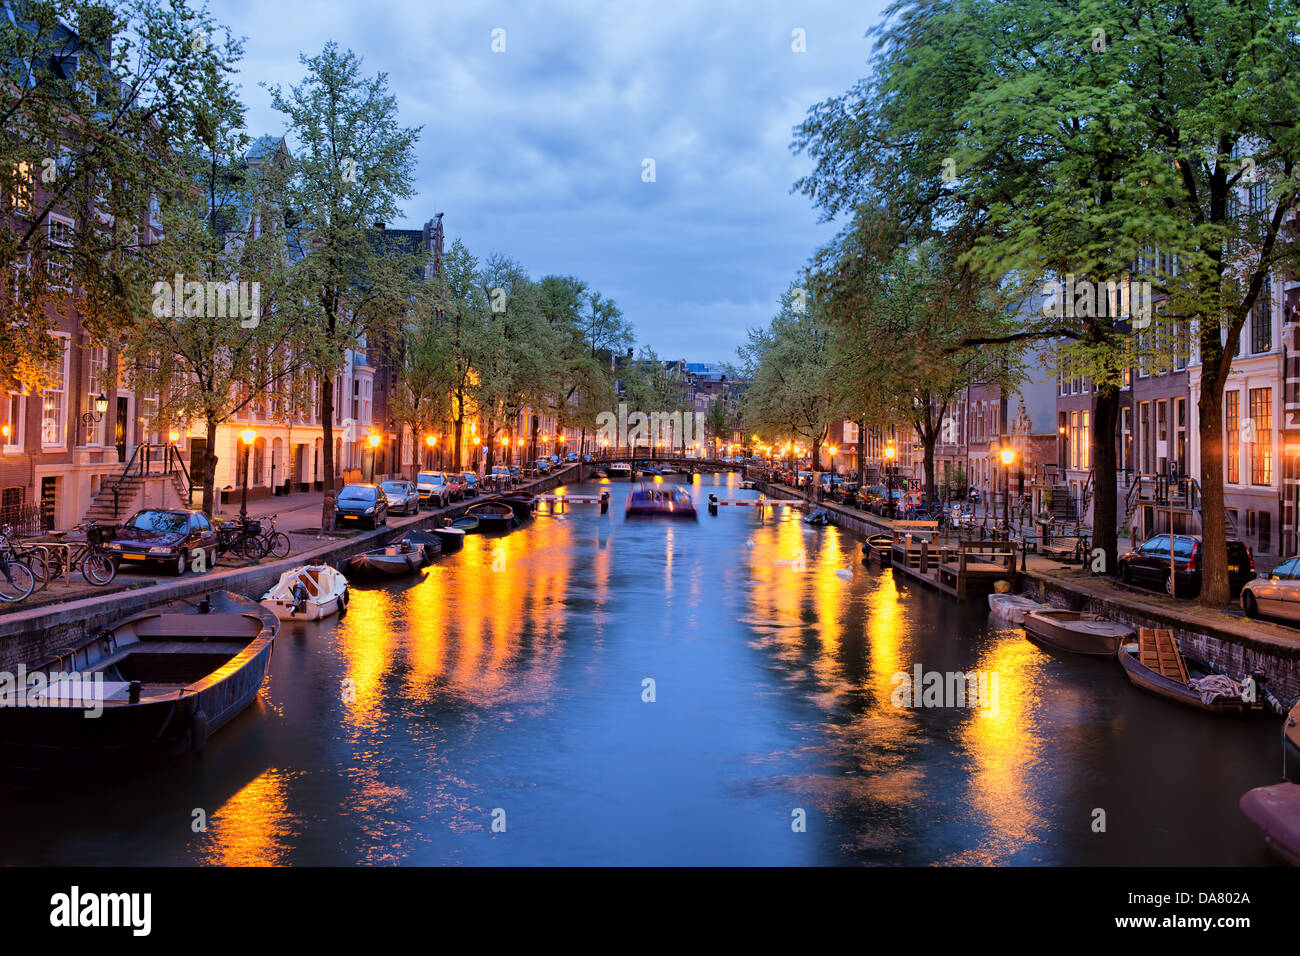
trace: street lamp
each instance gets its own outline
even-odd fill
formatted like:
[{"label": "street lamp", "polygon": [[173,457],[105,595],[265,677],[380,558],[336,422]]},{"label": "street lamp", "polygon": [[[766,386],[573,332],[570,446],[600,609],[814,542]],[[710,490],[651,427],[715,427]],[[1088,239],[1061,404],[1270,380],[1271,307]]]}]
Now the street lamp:
[{"label": "street lamp", "polygon": [[369,472],[370,472],[368,480],[373,481],[375,474],[375,458],[378,447],[381,441],[381,435],[372,432],[367,437],[371,450]]},{"label": "street lamp", "polygon": [[81,415],[81,420],[85,428],[87,439],[89,442],[90,429],[102,420],[107,410],[108,404],[107,396],[102,392],[95,400],[95,410],[86,412]]},{"label": "street lamp", "polygon": [[256,431],[251,428],[241,430],[241,437],[244,445],[243,468],[243,485],[241,499],[241,508],[240,512],[241,524],[247,519],[247,498],[249,479],[249,457],[251,449],[256,438]]},{"label": "street lamp", "polygon": [[1009,536],[1009,469],[1015,458],[1015,452],[1012,448],[1004,446],[1000,452],[1000,458],[1003,468],[1004,520],[1004,524]]}]

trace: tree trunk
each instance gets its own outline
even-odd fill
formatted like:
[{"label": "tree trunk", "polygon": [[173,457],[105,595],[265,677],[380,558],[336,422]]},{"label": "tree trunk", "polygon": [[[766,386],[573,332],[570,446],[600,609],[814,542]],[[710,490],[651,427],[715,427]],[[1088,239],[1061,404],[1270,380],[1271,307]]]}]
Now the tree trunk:
[{"label": "tree trunk", "polygon": [[1200,599],[1203,604],[1221,606],[1230,603],[1230,594],[1227,567],[1224,448],[1223,441],[1223,417],[1225,381],[1209,363],[1203,366],[1200,397],[1198,401],[1200,449],[1202,541],[1199,557],[1202,581]]},{"label": "tree trunk", "polygon": [[206,446],[201,463],[202,473],[202,509],[209,517],[215,513],[215,474],[218,458],[215,452],[217,436],[217,422],[210,416],[206,421]]},{"label": "tree trunk", "polygon": [[452,456],[453,470],[457,472],[461,471],[461,447],[464,423],[463,416],[459,416],[454,419],[454,445]]},{"label": "tree trunk", "polygon": [[1092,431],[1090,437],[1090,450],[1093,467],[1093,526],[1092,547],[1103,551],[1105,556],[1102,570],[1108,573],[1117,569],[1117,461],[1115,436],[1120,407],[1120,388],[1116,385],[1095,385]]},{"label": "tree trunk", "polygon": [[333,519],[334,476],[335,469],[332,424],[334,409],[333,401],[334,391],[332,375],[323,375],[320,383],[321,395],[321,412],[323,439],[322,445],[323,471],[322,483],[323,491],[322,501],[321,534],[330,531]]},{"label": "tree trunk", "polygon": [[858,470],[857,480],[859,485],[859,494],[865,489],[866,443],[866,428],[865,423],[866,419],[865,416],[857,422],[859,435],[857,446],[858,450],[857,458]]},{"label": "tree trunk", "polygon": [[923,454],[923,465],[925,485],[925,500],[928,507],[933,507],[936,501],[935,460],[935,447],[940,433],[936,430],[929,430],[927,434],[922,434]]}]

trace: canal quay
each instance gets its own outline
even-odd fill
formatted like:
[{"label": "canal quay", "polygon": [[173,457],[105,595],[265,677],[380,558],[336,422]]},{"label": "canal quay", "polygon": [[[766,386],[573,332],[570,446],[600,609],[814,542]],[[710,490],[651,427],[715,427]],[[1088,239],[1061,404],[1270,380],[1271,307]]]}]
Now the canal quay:
[{"label": "canal quay", "polygon": [[[666,476],[659,487],[680,486],[698,508],[698,521],[627,520],[623,502],[634,485],[601,479],[559,487],[552,494],[612,499],[608,512],[586,501],[547,506],[508,535],[470,535],[461,551],[442,555],[416,578],[353,588],[345,617],[284,624],[275,639],[269,674],[255,702],[195,754],[144,771],[54,787],[9,785],[0,800],[0,846],[9,865],[338,864],[621,865],[1265,865],[1272,862],[1255,828],[1237,808],[1243,792],[1277,779],[1280,766],[1279,717],[1223,720],[1134,689],[1115,660],[1053,653],[991,620],[984,601],[958,602],[895,571],[863,564],[860,534],[804,522],[806,507],[725,506],[710,514],[708,498],[751,503],[761,496],[732,472]],[[992,692],[964,702],[900,697],[898,674],[980,674]]]}]

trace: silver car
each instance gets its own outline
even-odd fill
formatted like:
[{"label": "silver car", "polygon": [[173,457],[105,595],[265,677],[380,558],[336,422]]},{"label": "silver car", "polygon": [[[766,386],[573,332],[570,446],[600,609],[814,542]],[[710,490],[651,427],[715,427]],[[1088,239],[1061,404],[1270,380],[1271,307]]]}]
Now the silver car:
[{"label": "silver car", "polygon": [[1267,576],[1253,579],[1244,586],[1240,596],[1244,612],[1249,617],[1267,616],[1300,621],[1300,556],[1286,560],[1273,569]]},{"label": "silver car", "polygon": [[400,514],[404,516],[419,513],[419,494],[415,485],[408,481],[398,480],[387,480],[380,484],[388,504],[388,513],[393,514]]}]

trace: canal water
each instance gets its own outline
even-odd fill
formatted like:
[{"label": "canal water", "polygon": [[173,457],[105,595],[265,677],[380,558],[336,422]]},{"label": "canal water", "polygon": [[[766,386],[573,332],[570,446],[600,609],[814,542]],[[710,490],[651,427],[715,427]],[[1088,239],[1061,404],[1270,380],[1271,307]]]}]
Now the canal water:
[{"label": "canal water", "polygon": [[[470,537],[461,553],[444,556],[418,580],[355,591],[345,619],[286,625],[277,638],[269,678],[255,705],[211,740],[206,752],[133,777],[8,793],[0,799],[0,864],[655,864],[1164,865],[1268,863],[1257,833],[1236,807],[1244,791],[1280,777],[1280,720],[1236,721],[1201,715],[1133,689],[1115,662],[1046,653],[1015,628],[991,627],[983,605],[964,606],[861,564],[858,540],[836,529],[806,526],[794,510],[723,507],[715,518],[703,507],[708,494],[751,499],[736,475],[698,477],[690,487],[700,509],[699,522],[624,521],[625,482],[572,486],[571,493],[613,492],[610,514],[580,503],[501,537]],[[986,692],[976,700],[914,698],[899,678],[920,672],[978,672]]]}]

